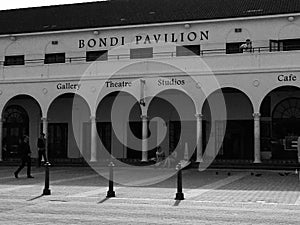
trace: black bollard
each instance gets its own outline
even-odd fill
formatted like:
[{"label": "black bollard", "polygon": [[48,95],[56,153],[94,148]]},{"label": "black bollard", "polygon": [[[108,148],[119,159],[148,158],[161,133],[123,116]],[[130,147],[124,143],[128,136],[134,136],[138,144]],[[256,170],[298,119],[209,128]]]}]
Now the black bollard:
[{"label": "black bollard", "polygon": [[43,195],[51,195],[51,190],[49,188],[49,167],[52,165],[47,161],[45,164],[45,186],[43,191]]},{"label": "black bollard", "polygon": [[184,195],[182,191],[182,170],[180,162],[176,167],[177,173],[177,191],[176,195],[175,200],[184,200]]},{"label": "black bollard", "polygon": [[113,169],[114,165],[113,162],[110,162],[109,166],[108,164],[109,168],[109,190],[107,191],[107,195],[106,197],[108,198],[115,197],[115,191],[113,189],[113,183],[114,185],[113,178]]}]

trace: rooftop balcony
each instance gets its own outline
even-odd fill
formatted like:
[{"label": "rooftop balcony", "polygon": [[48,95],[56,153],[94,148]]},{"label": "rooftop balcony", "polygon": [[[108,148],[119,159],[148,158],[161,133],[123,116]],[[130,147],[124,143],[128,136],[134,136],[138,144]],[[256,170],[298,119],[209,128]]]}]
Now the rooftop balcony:
[{"label": "rooftop balcony", "polygon": [[[49,64],[44,64],[44,59],[40,59],[26,60],[24,65],[9,66],[5,66],[4,62],[0,62],[0,82],[12,82],[25,81],[29,82],[36,80],[81,79],[81,77],[105,79],[118,71],[122,70],[118,75],[128,77],[146,75],[152,76],[153,75],[160,76],[164,74],[169,75],[179,75],[177,70],[171,68],[176,67],[181,71],[191,73],[194,75],[207,75],[211,70],[215,75],[222,74],[234,74],[254,72],[255,73],[273,71],[291,71],[300,70],[300,66],[299,62],[300,56],[300,51],[296,50],[292,51],[278,51],[270,52],[268,47],[256,47],[247,52],[232,54],[226,54],[226,49],[220,49],[204,50],[200,51],[200,55],[182,56],[176,56],[176,52],[166,52],[154,53],[152,58],[130,59],[130,54],[109,55],[107,60],[101,61],[86,62],[86,57],[74,57],[66,58],[65,63]],[[170,67],[160,67],[156,62],[167,65],[173,65]],[[136,65],[133,67],[127,67],[132,64]]]}]

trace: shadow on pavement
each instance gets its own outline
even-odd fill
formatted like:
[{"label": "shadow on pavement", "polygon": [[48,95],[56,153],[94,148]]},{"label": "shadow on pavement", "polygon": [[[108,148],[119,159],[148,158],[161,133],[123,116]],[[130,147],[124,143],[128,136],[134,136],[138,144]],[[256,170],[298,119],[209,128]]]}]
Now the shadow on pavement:
[{"label": "shadow on pavement", "polygon": [[[294,172],[285,172],[257,171],[254,173],[250,171],[210,170],[199,172],[197,169],[183,170],[183,189],[191,189],[206,188],[205,186],[226,180],[242,173],[246,175],[238,179],[223,185],[219,185],[216,189],[223,190],[237,190],[270,191],[300,191],[300,183],[298,175],[294,174]],[[97,174],[92,168],[86,167],[65,167],[61,168],[51,168],[50,173],[50,185],[61,186],[105,187],[108,187],[108,180],[105,178]],[[14,167],[1,170],[0,181],[0,185],[28,185],[43,184],[44,180],[44,172],[41,168],[40,170],[33,168],[33,174],[36,179],[31,179],[23,178],[24,174],[20,174],[20,178],[16,180],[13,176]],[[173,176],[161,182],[141,187],[148,188],[170,188],[175,190],[176,186],[176,175],[175,172]],[[127,174],[128,178],[139,181],[143,178],[143,174],[138,174],[138,172],[131,177]],[[156,174],[159,174],[160,169],[156,169]],[[130,185],[130,181],[128,186],[134,187],[139,185]],[[114,184],[117,186],[125,186],[120,184]],[[107,168],[103,168],[103,170],[108,170]],[[119,171],[123,170],[119,167]]]}]

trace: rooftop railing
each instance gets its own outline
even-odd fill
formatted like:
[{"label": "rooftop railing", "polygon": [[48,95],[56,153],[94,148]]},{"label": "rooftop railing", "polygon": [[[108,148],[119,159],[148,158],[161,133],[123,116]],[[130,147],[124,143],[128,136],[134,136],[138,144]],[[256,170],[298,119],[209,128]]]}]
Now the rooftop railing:
[{"label": "rooftop railing", "polygon": [[[200,57],[221,56],[225,56],[223,57],[235,55],[252,54],[257,54],[271,52],[284,52],[279,50],[271,51],[270,47],[251,47],[253,48],[245,49],[240,52],[232,52],[228,53],[228,49],[206,49],[200,50],[198,54],[196,54],[189,52],[185,55],[178,56],[176,52],[154,52],[151,58],[158,58],[191,57]],[[45,63],[45,59],[41,58],[37,59],[26,59],[26,56],[23,64],[15,64],[6,65],[5,61],[0,61],[0,66],[6,67],[8,68],[12,66],[39,66]],[[80,56],[78,57],[66,57],[64,63],[55,62],[46,65],[56,64],[55,65],[59,64],[84,63],[93,63],[94,61],[88,61],[86,56]],[[126,60],[131,59],[130,54],[115,54],[109,55],[104,59],[100,57],[95,61],[100,61],[107,62],[105,61]],[[143,54],[142,53],[138,59],[144,59]],[[145,59],[150,59],[149,57],[145,57]],[[299,48],[300,51],[300,45]],[[146,55],[149,56],[149,54]]]}]

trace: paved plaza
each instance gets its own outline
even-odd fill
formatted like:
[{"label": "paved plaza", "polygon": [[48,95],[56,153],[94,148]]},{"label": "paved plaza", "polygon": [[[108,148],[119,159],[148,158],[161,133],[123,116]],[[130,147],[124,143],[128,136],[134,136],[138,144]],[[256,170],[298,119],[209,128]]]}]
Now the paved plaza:
[{"label": "paved plaza", "polygon": [[[27,179],[25,169],[20,174],[19,179],[14,178],[13,172],[17,167],[0,167],[0,224],[148,224],[299,224],[300,218],[300,185],[299,176],[293,171],[254,171],[222,170],[208,170],[200,173],[197,169],[183,170],[183,189],[185,200],[181,201],[174,200],[176,192],[176,175],[164,179],[165,174],[169,173],[171,169],[164,169],[160,168],[143,170],[143,172],[137,168],[115,168],[115,179],[123,178],[120,184],[115,184],[114,190],[116,194],[115,198],[106,198],[108,187],[108,181],[89,167],[51,167],[50,172],[50,182],[51,196],[41,196],[44,186],[44,168],[33,168],[34,179]],[[108,168],[104,167],[100,169],[104,175],[108,175]],[[157,179],[163,180],[158,183],[153,183]]]}]

